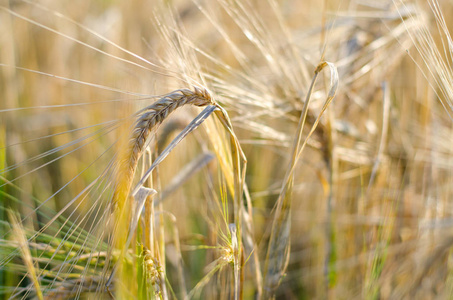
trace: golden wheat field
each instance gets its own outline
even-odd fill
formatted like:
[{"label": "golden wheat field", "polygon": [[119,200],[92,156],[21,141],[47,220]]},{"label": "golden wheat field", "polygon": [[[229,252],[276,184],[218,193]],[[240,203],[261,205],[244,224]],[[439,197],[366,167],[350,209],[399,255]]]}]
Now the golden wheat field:
[{"label": "golden wheat field", "polygon": [[450,35],[453,2],[445,0],[135,0],[125,1],[103,0],[0,0],[0,299],[453,299],[453,118],[453,40]]}]

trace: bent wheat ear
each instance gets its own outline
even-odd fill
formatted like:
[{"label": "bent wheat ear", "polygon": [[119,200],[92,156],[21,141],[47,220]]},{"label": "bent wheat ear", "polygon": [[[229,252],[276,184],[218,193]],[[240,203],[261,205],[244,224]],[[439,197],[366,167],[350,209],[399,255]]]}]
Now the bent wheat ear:
[{"label": "bent wheat ear", "polygon": [[137,165],[139,159],[143,153],[146,141],[151,131],[159,126],[163,121],[167,117],[178,108],[187,104],[201,107],[209,105],[215,105],[215,103],[207,90],[195,87],[194,91],[187,89],[183,89],[177,90],[163,97],[156,102],[142,110],[138,113],[138,117],[131,135],[129,139],[129,143],[127,149],[121,154],[118,166],[117,184],[113,198],[114,206],[122,206],[129,193],[133,178]]},{"label": "bent wheat ear", "polygon": [[[140,111],[136,114],[137,119],[131,131],[126,147],[120,150],[119,157],[117,161],[116,180],[112,202],[112,206],[114,215],[114,225],[111,242],[117,249],[123,249],[122,254],[128,249],[131,241],[132,234],[136,227],[131,226],[130,220],[135,217],[131,225],[136,226],[138,214],[133,215],[132,197],[135,196],[137,191],[142,188],[144,182],[154,167],[158,165],[161,161],[178,142],[172,142],[170,150],[164,150],[144,176],[132,194],[131,189],[138,162],[147,147],[147,140],[152,130],[156,129],[170,114],[178,108],[188,104],[199,106],[208,106],[203,112],[201,117],[197,117],[179,137],[181,139],[197,126],[217,108],[209,93],[205,89],[194,88],[194,91],[187,89],[178,90],[166,95],[151,105]],[[115,271],[111,273],[106,285],[109,292],[110,290],[111,281],[114,275],[121,284],[121,288],[114,292],[121,297],[126,297],[129,290],[134,288],[135,283],[126,275],[128,266],[122,262],[124,255],[121,255],[118,265],[115,265]],[[128,234],[127,230],[128,226],[130,229]],[[161,291],[165,292],[165,288]]]}]

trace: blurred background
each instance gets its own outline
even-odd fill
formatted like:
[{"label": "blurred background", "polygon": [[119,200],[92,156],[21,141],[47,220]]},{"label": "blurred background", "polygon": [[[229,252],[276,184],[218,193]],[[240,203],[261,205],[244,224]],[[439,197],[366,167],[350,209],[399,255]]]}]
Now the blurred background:
[{"label": "blurred background", "polygon": [[[255,252],[264,267],[275,206],[290,162],[291,148],[306,95],[318,63],[325,60],[333,63],[338,70],[340,84],[335,98],[326,111],[297,164],[291,206],[291,245],[288,266],[275,295],[280,299],[446,299],[452,297],[452,177],[451,40],[448,34],[452,6],[451,1],[294,1],[219,0],[215,1],[16,1],[0,1],[0,158],[2,239],[7,239],[7,207],[20,213],[25,228],[31,232],[41,230],[43,221],[37,211],[47,209],[58,212],[103,173],[115,157],[122,129],[121,122],[132,118],[134,112],[156,101],[156,96],[196,85],[205,85],[228,112],[247,159],[246,182],[253,208]],[[209,264],[215,260],[216,253],[199,245],[214,246],[218,241],[217,226],[224,178],[216,159],[210,159],[186,180],[170,191],[162,203],[162,209],[175,217],[184,264],[184,274],[189,292],[206,275]],[[187,164],[214,151],[207,130],[203,129],[188,136],[159,167],[157,191],[164,191]],[[156,133],[159,151],[196,116],[199,108],[185,108],[170,117]],[[330,73],[323,70],[310,101],[304,139],[320,113],[330,86]],[[89,212],[95,196],[65,210],[64,216],[89,232],[97,217]],[[28,286],[14,270],[2,267],[0,274],[3,295],[7,298],[14,294],[10,286]],[[221,276],[212,278],[201,293],[201,298],[228,298]],[[169,282],[175,280],[177,269],[172,262],[174,243],[169,234],[166,238]],[[253,299],[257,293],[252,272],[247,268],[244,281],[244,299]],[[107,194],[99,187],[98,198]]]}]

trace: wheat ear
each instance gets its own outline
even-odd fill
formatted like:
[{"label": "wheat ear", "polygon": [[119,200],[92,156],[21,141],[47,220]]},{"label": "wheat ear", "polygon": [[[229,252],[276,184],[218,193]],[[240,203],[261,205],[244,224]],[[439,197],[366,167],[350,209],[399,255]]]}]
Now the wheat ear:
[{"label": "wheat ear", "polygon": [[116,207],[119,203],[120,207],[128,196],[138,161],[145,149],[145,143],[151,131],[156,128],[173,112],[178,108],[187,104],[201,107],[215,104],[211,96],[207,90],[195,87],[193,91],[189,89],[180,89],[166,95],[151,105],[142,110],[138,114],[138,118],[135,124],[128,142],[128,147],[120,157],[117,184],[113,198],[114,204]]}]

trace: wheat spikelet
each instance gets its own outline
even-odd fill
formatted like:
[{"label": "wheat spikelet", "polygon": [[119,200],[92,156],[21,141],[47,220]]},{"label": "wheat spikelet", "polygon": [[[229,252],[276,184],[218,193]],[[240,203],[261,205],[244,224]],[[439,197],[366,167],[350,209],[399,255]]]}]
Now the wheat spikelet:
[{"label": "wheat spikelet", "polygon": [[120,157],[118,174],[117,179],[117,185],[113,199],[115,207],[118,202],[122,202],[127,198],[138,161],[144,151],[146,141],[151,131],[156,128],[173,112],[178,108],[187,104],[201,107],[213,104],[215,103],[207,90],[195,87],[193,91],[189,89],[180,89],[168,94],[138,113],[138,117],[128,142],[128,147]]}]

